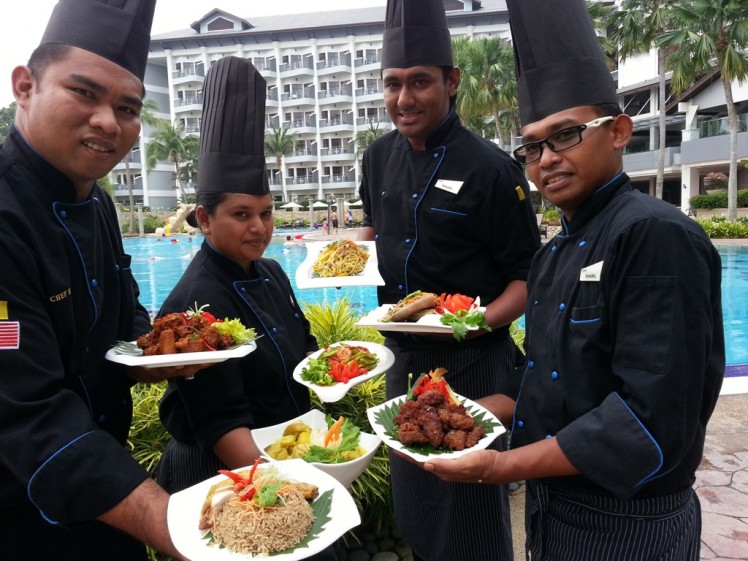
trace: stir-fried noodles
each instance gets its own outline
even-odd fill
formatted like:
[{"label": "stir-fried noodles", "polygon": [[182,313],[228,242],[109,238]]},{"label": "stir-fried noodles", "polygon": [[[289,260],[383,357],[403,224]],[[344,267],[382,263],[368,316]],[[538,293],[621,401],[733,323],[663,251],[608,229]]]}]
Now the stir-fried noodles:
[{"label": "stir-fried noodles", "polygon": [[364,249],[354,242],[348,239],[343,239],[331,243],[322,250],[312,267],[313,275],[321,277],[338,277],[351,276],[359,274],[364,271],[369,255]]}]

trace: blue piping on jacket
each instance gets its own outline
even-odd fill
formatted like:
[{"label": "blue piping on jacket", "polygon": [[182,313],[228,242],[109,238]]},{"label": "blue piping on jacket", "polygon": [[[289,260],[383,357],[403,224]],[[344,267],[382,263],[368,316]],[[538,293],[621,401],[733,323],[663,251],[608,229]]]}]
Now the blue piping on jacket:
[{"label": "blue piping on jacket", "polygon": [[34,501],[31,496],[31,492],[30,488],[34,479],[40,471],[42,471],[47,464],[51,462],[54,458],[64,450],[83,438],[93,433],[95,431],[90,431],[77,437],[59,449],[54,453],[37,469],[29,480],[27,488],[27,495],[29,499],[37,508],[44,519],[49,523],[55,525],[61,524],[57,521],[50,519]]},{"label": "blue piping on jacket", "polygon": [[627,404],[621,397],[618,392],[614,392],[616,396],[631,414],[632,416],[637,422],[645,433],[647,434],[658,451],[660,458],[659,465],[650,474],[646,476],[639,482],[635,485],[638,487],[644,484],[655,477],[655,475],[662,467],[664,463],[664,458],[661,447],[659,445],[652,435]]}]

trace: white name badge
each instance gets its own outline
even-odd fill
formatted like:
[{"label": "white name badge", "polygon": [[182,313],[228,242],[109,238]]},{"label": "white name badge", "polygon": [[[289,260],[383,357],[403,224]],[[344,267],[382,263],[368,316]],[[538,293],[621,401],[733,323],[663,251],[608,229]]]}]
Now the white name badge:
[{"label": "white name badge", "polygon": [[464,182],[462,181],[440,179],[435,182],[435,187],[444,190],[453,194],[457,194],[460,190]]},{"label": "white name badge", "polygon": [[603,264],[605,262],[601,261],[581,269],[580,278],[579,280],[583,282],[598,282],[600,281]]}]

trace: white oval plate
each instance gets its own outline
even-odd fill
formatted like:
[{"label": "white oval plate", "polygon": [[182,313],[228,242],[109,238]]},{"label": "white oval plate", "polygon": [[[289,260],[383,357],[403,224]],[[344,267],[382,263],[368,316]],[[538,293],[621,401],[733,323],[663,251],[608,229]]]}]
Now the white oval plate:
[{"label": "white oval plate", "polygon": [[356,275],[340,277],[313,277],[312,267],[322,251],[334,240],[320,242],[306,242],[307,256],[297,269],[295,277],[297,288],[301,289],[358,286],[379,286],[384,285],[384,281],[379,272],[375,241],[354,241],[358,245],[366,249],[369,256],[363,271]]},{"label": "white oval plate", "polygon": [[170,496],[167,517],[168,528],[173,542],[178,551],[193,561],[243,561],[253,559],[272,559],[276,561],[295,561],[307,558],[325,549],[349,530],[359,525],[361,521],[355,502],[347,490],[334,478],[302,460],[289,460],[275,463],[281,475],[291,480],[315,484],[321,494],[330,489],[333,493],[329,520],[322,529],[319,535],[310,541],[307,547],[299,548],[288,553],[277,554],[270,556],[255,556],[251,554],[234,553],[217,545],[209,545],[198,526],[202,505],[211,486],[227,478],[223,475],[218,475]]},{"label": "white oval plate", "polygon": [[[353,481],[361,475],[373,458],[381,443],[380,437],[374,434],[359,432],[359,445],[367,451],[363,456],[347,462],[336,464],[331,464],[312,462],[311,465],[331,475],[347,488],[351,485]],[[327,429],[324,412],[313,409],[299,417],[270,427],[252,429],[251,433],[255,443],[264,457],[271,461],[277,461],[286,462],[291,460],[274,460],[264,452],[266,448],[281,437],[285,428],[293,422],[300,421],[313,429]]]},{"label": "white oval plate", "polygon": [[419,453],[404,445],[398,440],[390,435],[381,421],[381,415],[386,411],[395,408],[399,409],[406,399],[406,395],[402,395],[377,406],[367,409],[367,415],[373,430],[387,446],[400,452],[419,462],[424,462],[430,459],[455,459],[475,451],[486,449],[497,437],[506,432],[505,428],[498,419],[489,411],[477,403],[459,395],[456,397],[461,401],[473,418],[482,415],[483,420],[497,424],[490,433],[488,432],[472,447],[459,451],[450,451],[427,453]]},{"label": "white oval plate", "polygon": [[256,350],[256,343],[253,341],[227,350],[183,353],[145,356],[141,355],[120,354],[113,348],[106,353],[105,358],[110,361],[130,366],[140,366],[146,368],[180,366],[198,364],[209,364],[222,362],[229,359],[243,357]]},{"label": "white oval plate", "polygon": [[313,390],[322,402],[336,402],[343,398],[352,387],[381,374],[387,371],[394,363],[395,358],[393,353],[382,345],[376,343],[360,341],[340,341],[329,346],[344,344],[364,347],[377,356],[379,361],[375,368],[365,374],[356,377],[346,383],[335,382],[329,386],[321,386],[301,379],[301,372],[311,359],[318,358],[325,349],[320,349],[303,360],[296,366],[293,372],[293,378],[301,384]]}]

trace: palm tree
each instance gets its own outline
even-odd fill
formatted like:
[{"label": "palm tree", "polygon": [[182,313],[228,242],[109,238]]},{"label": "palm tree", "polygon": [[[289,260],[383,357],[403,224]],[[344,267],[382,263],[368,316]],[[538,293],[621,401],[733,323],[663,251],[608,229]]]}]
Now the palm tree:
[{"label": "palm tree", "polygon": [[[133,189],[133,179],[130,166],[131,152],[128,153],[124,160],[125,166],[125,180],[127,185],[129,202],[129,220],[128,233],[134,233],[134,209],[135,205]],[[160,109],[155,101],[150,99],[145,101],[141,110],[140,117],[141,123],[147,124],[154,127],[158,121],[154,114]]]},{"label": "palm tree", "polygon": [[289,128],[285,126],[281,127],[272,126],[271,131],[265,134],[265,152],[276,158],[276,166],[280,175],[281,181],[283,201],[288,201],[287,192],[285,183],[282,172],[283,157],[293,154],[297,142],[295,134],[289,132]]},{"label": "palm tree", "polygon": [[384,135],[387,131],[379,126],[379,122],[374,123],[370,122],[368,128],[360,131],[356,134],[355,139],[356,154],[360,159],[365,151],[375,140]]},{"label": "palm tree", "polygon": [[189,134],[185,134],[184,123],[176,121],[173,125],[165,121],[161,121],[157,130],[153,133],[149,142],[146,147],[146,163],[148,171],[154,170],[159,160],[168,160],[173,163],[174,167],[175,186],[179,193],[180,200],[185,201],[185,194],[181,186],[181,164],[196,158],[199,151],[199,137]]},{"label": "palm tree", "polygon": [[743,0],[683,0],[673,9],[674,21],[671,30],[663,34],[657,44],[668,52],[666,63],[673,71],[671,87],[676,95],[681,93],[706,73],[716,68],[719,72],[724,91],[730,130],[730,155],[728,185],[728,221],[737,221],[737,146],[738,124],[732,89],[732,81],[744,81],[748,76],[748,60],[744,53],[748,43],[748,4]]},{"label": "palm tree", "polygon": [[466,37],[461,37],[453,40],[454,64],[461,69],[461,81],[458,93],[457,106],[458,111],[463,118],[469,121],[479,118],[491,117],[500,145],[506,131],[502,124],[502,115],[508,115],[508,133],[512,144],[518,129],[518,120],[516,116],[517,99],[513,52],[511,47],[501,39],[496,37],[472,40]]},{"label": "palm tree", "polygon": [[[633,55],[647,53],[654,47],[663,33],[669,29],[669,23],[671,4],[666,0],[623,0],[620,6],[620,10],[610,15],[611,39],[618,45],[620,60],[625,60]],[[666,90],[665,65],[666,49],[658,49],[659,89],[658,115],[659,119],[659,145],[655,193],[656,197],[661,199],[663,195],[666,139]]]}]

